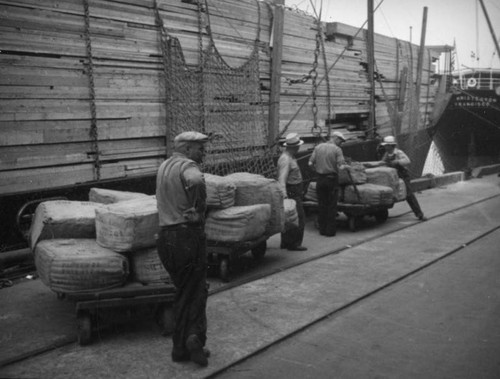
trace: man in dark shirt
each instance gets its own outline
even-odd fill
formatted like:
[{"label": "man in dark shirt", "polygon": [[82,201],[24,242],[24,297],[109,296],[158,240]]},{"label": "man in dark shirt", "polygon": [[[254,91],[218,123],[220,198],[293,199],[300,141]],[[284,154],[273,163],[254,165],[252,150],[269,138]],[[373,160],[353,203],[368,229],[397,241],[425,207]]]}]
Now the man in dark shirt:
[{"label": "man in dark shirt", "polygon": [[334,132],[330,141],[324,142],[315,147],[309,160],[309,164],[318,174],[316,189],[318,200],[318,222],[320,234],[326,236],[336,236],[336,222],[337,208],[339,193],[339,170],[345,163],[343,153],[340,146],[345,140],[344,136],[339,132]]}]

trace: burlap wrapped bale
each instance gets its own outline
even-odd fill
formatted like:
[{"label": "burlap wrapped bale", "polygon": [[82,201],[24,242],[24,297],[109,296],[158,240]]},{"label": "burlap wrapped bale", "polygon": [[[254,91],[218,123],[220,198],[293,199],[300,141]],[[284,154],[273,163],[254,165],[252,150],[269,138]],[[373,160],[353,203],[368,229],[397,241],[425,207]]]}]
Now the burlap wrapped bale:
[{"label": "burlap wrapped bale", "polygon": [[296,201],[292,199],[284,199],[285,224],[285,231],[299,226],[298,213],[296,207]]},{"label": "burlap wrapped bale", "polygon": [[392,188],[395,193],[399,190],[399,177],[396,169],[389,167],[382,166],[384,167],[368,168],[365,170],[367,177],[367,183],[375,184]]},{"label": "burlap wrapped bale", "polygon": [[156,248],[149,248],[131,252],[129,255],[129,260],[131,267],[131,276],[133,280],[144,284],[148,284],[171,283],[171,279],[168,273],[164,267],[160,259]]},{"label": "burlap wrapped bale", "polygon": [[[379,205],[390,205],[394,203],[394,196],[392,188],[384,186],[368,183],[356,185],[357,193],[355,189],[353,185],[346,186],[342,192],[341,201],[348,204],[356,204]],[[357,194],[359,193],[359,198]]]},{"label": "burlap wrapped bale", "polygon": [[317,183],[315,182],[310,182],[307,189],[306,193],[304,197],[305,200],[308,201],[318,202],[317,192],[316,189]]},{"label": "burlap wrapped bale", "polygon": [[214,209],[224,209],[233,206],[235,201],[235,195],[236,187],[234,183],[230,178],[209,174],[204,174],[206,184],[207,192],[207,207]]},{"label": "burlap wrapped bale", "polygon": [[84,291],[97,291],[121,286],[126,282],[129,272],[129,264],[127,258],[121,254],[99,246],[94,239],[55,239],[40,241],[35,248],[35,265],[39,276],[43,283],[53,291],[61,293],[68,293]]},{"label": "burlap wrapped bale", "polygon": [[63,200],[41,202],[37,207],[30,227],[29,238],[30,246],[33,250],[38,242],[46,239],[67,238],[95,238],[96,234],[95,223],[95,210],[103,205],[91,202],[87,202]]},{"label": "burlap wrapped bale", "polygon": [[155,235],[158,231],[159,223],[156,199],[154,195],[148,197],[119,202],[114,204],[104,205],[96,210],[96,235],[97,243],[102,246],[118,252],[126,252],[156,246]]},{"label": "burlap wrapped bale", "polygon": [[268,204],[257,204],[246,206],[234,206],[226,209],[210,211],[206,219],[205,232],[208,239],[213,241],[232,242],[238,242],[254,240],[264,235],[271,216],[271,206]]},{"label": "burlap wrapped bale", "polygon": [[149,196],[143,193],[123,191],[112,190],[99,188],[91,188],[89,192],[89,201],[99,203],[105,204],[109,204],[140,198],[148,197]]},{"label": "burlap wrapped bale", "polygon": [[350,164],[339,170],[339,185],[358,184],[363,184],[367,182],[367,178],[366,169],[364,165],[358,162],[351,162]]},{"label": "burlap wrapped bale", "polygon": [[271,207],[271,212],[270,221],[266,229],[266,234],[269,236],[280,233],[284,230],[284,225],[285,219],[283,203],[284,198],[279,184],[276,180],[266,178],[260,175],[242,172],[228,175],[227,178],[233,181],[236,187],[235,196],[235,206],[243,206],[259,204],[269,204]]},{"label": "burlap wrapped bale", "polygon": [[407,195],[406,185],[405,185],[404,181],[400,178],[398,181],[399,183],[397,192],[395,192],[395,201],[402,201],[406,199]]}]

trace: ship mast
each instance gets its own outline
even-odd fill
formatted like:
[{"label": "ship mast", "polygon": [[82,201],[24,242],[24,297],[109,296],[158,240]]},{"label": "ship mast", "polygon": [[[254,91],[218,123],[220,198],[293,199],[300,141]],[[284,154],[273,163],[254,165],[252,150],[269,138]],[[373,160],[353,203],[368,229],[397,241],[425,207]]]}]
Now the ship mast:
[{"label": "ship mast", "polygon": [[500,49],[499,44],[497,39],[493,28],[487,11],[483,0],[479,0],[480,3],[487,22],[488,24],[489,29],[495,45],[498,58],[500,59]]}]

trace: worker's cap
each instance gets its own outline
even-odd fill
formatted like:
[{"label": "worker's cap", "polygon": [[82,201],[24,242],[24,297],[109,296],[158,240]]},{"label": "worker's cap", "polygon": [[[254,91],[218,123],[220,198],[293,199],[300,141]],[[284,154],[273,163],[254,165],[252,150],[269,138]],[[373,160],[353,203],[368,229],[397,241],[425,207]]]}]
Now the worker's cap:
[{"label": "worker's cap", "polygon": [[188,132],[183,132],[179,134],[175,137],[174,142],[194,142],[205,143],[209,141],[209,137],[207,135],[194,131],[186,131]]},{"label": "worker's cap", "polygon": [[283,145],[283,146],[290,147],[303,145],[304,141],[300,139],[299,135],[296,133],[289,133],[286,137],[285,141]]},{"label": "worker's cap", "polygon": [[346,139],[342,133],[337,131],[336,131],[332,133],[332,137],[337,137],[343,140],[344,141],[346,141]]},{"label": "worker's cap", "polygon": [[397,144],[394,136],[386,136],[385,138],[384,136],[383,142],[381,144],[382,146],[389,145],[395,145]]}]

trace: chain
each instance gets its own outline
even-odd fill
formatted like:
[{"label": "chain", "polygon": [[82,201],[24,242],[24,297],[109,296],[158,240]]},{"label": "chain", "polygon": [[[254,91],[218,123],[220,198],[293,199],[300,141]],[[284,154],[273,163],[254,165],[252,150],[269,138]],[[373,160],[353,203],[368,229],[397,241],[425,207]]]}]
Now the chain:
[{"label": "chain", "polygon": [[93,67],[93,61],[91,41],[90,30],[90,22],[89,5],[88,0],[84,0],[85,22],[85,27],[86,49],[88,61],[88,74],[90,90],[91,110],[91,125],[89,135],[92,140],[92,146],[94,154],[94,168],[95,178],[98,182],[100,179],[100,171],[101,167],[99,146],[98,141],[97,115],[96,110],[96,100]]},{"label": "chain", "polygon": [[168,130],[168,126],[173,124],[172,116],[173,112],[169,111],[171,108],[171,95],[169,89],[169,79],[173,76],[170,74],[171,66],[168,59],[169,55],[168,52],[169,36],[167,32],[162,18],[161,17],[157,1],[155,0],[154,3],[156,22],[159,28],[160,32],[160,46],[162,54],[162,62],[164,74],[165,100],[166,113],[165,120],[165,143],[166,149],[165,154],[168,155],[169,147],[169,142],[170,140]]},{"label": "chain", "polygon": [[327,91],[327,109],[328,125],[327,138],[330,139],[331,129],[330,120],[332,119],[331,106],[331,99],[330,84],[326,52],[322,35],[321,22],[318,18],[317,22],[319,38],[321,45],[322,56],[324,64],[325,76]]},{"label": "chain", "polygon": [[[198,16],[198,28],[199,60],[198,68],[199,76],[198,84],[199,86],[199,113],[200,117],[199,122],[200,131],[205,132],[206,127],[205,122],[205,84],[204,61],[203,38],[203,21],[202,16],[203,8],[201,0],[197,0]],[[210,25],[210,17],[208,8],[208,4],[207,0],[204,1],[206,10],[208,23],[206,27],[207,31],[210,36],[210,43],[212,43],[212,39]]]},{"label": "chain", "polygon": [[313,121],[313,125],[311,129],[311,134],[315,136],[319,139],[321,136],[322,130],[317,121],[317,117],[318,109],[316,101],[317,77],[318,58],[320,49],[320,40],[321,38],[320,31],[319,29],[316,35],[316,47],[314,53],[314,59],[313,66],[309,74],[312,80],[312,105]]}]

